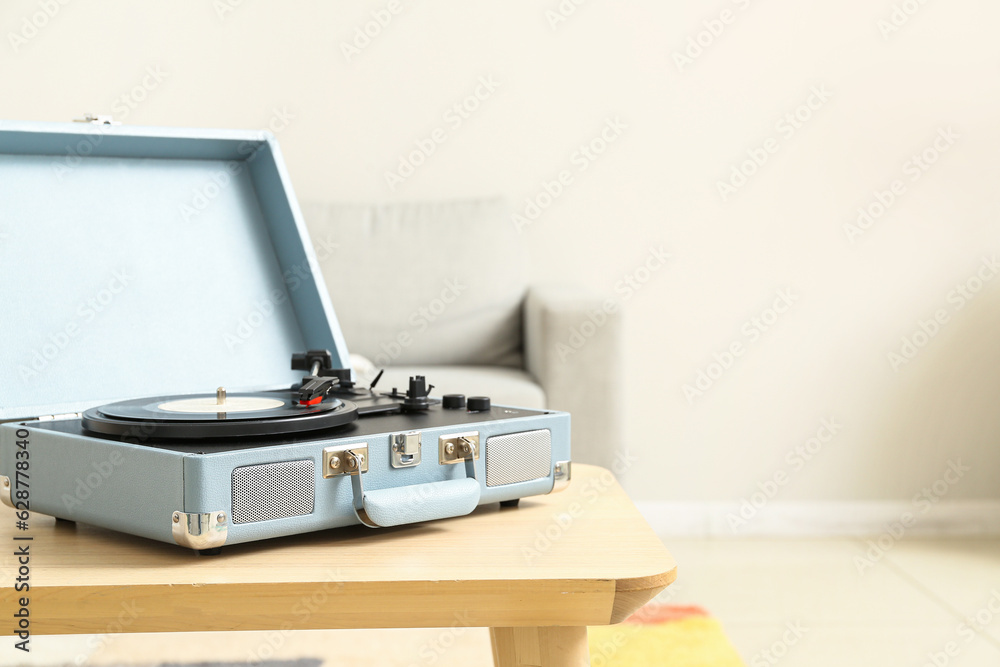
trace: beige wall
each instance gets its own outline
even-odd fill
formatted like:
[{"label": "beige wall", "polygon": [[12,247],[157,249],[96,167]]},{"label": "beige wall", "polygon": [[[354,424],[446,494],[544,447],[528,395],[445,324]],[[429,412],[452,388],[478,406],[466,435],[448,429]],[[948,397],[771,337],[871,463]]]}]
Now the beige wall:
[{"label": "beige wall", "polygon": [[[898,2],[919,10],[884,38],[878,23],[893,16],[893,2],[586,2],[553,29],[545,14],[559,2],[383,2],[335,3],[245,1],[226,12],[224,2],[71,2],[52,3],[45,18],[46,2],[5,2],[0,9],[0,119],[65,120],[87,111],[125,115],[127,123],[258,128],[271,124],[278,132],[300,200],[420,199],[509,193],[521,209],[564,169],[571,183],[525,231],[535,280],[571,280],[620,297],[627,317],[628,439],[639,461],[626,474],[633,496],[650,501],[737,501],[778,475],[780,500],[908,500],[958,460],[973,469],[948,489],[948,498],[987,499],[1000,496],[1000,280],[988,281],[970,302],[952,293],[998,252],[1000,53],[996,36],[1000,5],[984,1]],[[414,174],[390,189],[383,174],[438,127],[446,139]],[[894,370],[887,355],[939,310],[947,320],[911,361]],[[843,227],[898,179],[896,201],[852,242]],[[743,352],[705,392],[689,401],[683,389],[735,342]],[[728,22],[700,55],[681,68],[673,55],[725,9]],[[375,38],[348,61],[341,46],[376,12],[399,9]],[[661,246],[672,258],[631,294],[619,284]],[[724,200],[717,187],[751,151],[767,160]],[[842,424],[809,462],[786,453],[820,432],[824,418]],[[606,152],[590,162],[577,151],[617,118]],[[792,303],[765,330],[755,325],[784,289]],[[946,151],[924,172],[906,162],[937,142]],[[484,99],[466,120],[447,112],[476,89]],[[781,118],[798,110],[804,120],[797,128]]]}]

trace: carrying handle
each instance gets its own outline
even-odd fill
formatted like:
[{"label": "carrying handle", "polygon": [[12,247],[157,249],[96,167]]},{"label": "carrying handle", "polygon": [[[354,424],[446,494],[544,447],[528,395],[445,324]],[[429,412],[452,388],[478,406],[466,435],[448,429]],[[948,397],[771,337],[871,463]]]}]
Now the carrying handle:
[{"label": "carrying handle", "polygon": [[481,488],[476,476],[474,449],[466,445],[462,450],[466,474],[465,478],[378,490],[364,491],[362,467],[352,451],[346,452],[348,473],[351,477],[355,512],[360,522],[369,528],[386,527],[431,520],[468,515],[475,509],[480,500]]}]

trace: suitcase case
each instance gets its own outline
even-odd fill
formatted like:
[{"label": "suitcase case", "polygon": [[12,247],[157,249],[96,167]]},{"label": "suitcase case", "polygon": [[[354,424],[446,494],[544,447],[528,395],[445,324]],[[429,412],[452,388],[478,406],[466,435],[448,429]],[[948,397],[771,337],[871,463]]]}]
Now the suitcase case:
[{"label": "suitcase case", "polygon": [[342,429],[279,437],[168,441],[141,433],[125,438],[96,435],[82,427],[81,411],[124,399],[214,391],[218,385],[256,391],[287,389],[303,378],[287,362],[295,352],[329,349],[334,368],[350,368],[349,355],[274,137],[266,132],[116,126],[108,124],[0,122],[0,284],[6,320],[0,331],[0,500],[14,508],[101,526],[198,550],[360,523],[385,527],[467,514],[480,504],[508,501],[561,489],[570,478],[570,419],[568,413],[491,405],[484,410],[448,409],[437,403],[424,412],[368,416]]}]

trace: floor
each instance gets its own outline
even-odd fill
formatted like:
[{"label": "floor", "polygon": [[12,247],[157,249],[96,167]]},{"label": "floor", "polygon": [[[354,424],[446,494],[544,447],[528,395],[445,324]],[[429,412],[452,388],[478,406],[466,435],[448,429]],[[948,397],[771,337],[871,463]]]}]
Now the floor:
[{"label": "floor", "polygon": [[[678,581],[660,596],[671,604],[697,604],[717,617],[749,667],[777,665],[820,667],[834,666],[993,667],[1000,665],[1000,539],[894,540],[885,535],[879,544],[862,539],[750,540],[664,539],[680,565]],[[291,633],[265,633],[59,637],[36,637],[28,665],[108,665],[219,661],[247,664],[270,661],[291,661],[294,667],[317,667],[316,658],[325,657],[325,665],[472,667],[491,665],[487,631],[461,628],[400,631],[315,631]]]},{"label": "floor", "polygon": [[895,542],[881,537],[882,546],[861,539],[795,540],[666,540],[682,569],[670,602],[699,604],[719,618],[735,647],[750,667],[779,664],[818,667],[838,666],[993,667],[1000,665],[1000,540],[933,540],[905,539]]}]

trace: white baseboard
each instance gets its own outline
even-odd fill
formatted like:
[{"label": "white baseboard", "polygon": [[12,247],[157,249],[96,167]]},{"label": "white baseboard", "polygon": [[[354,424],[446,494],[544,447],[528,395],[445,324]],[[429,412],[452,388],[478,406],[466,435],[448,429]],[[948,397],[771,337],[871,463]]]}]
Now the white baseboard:
[{"label": "white baseboard", "polygon": [[688,537],[824,537],[876,535],[903,527],[907,536],[1000,536],[1000,501],[942,501],[932,505],[928,503],[920,505],[902,501],[842,502],[808,502],[774,501],[757,508],[742,503],[713,503],[640,501],[636,503],[640,511],[656,532],[662,536]]}]

